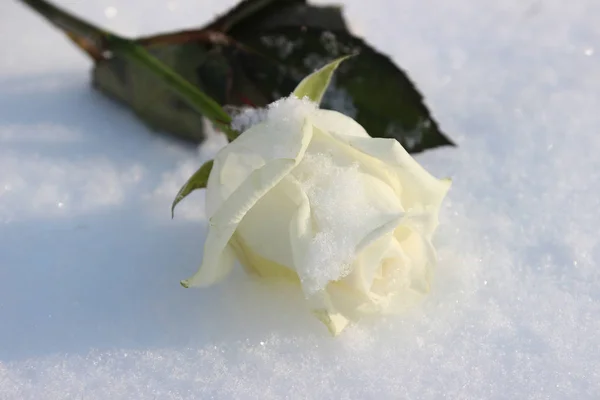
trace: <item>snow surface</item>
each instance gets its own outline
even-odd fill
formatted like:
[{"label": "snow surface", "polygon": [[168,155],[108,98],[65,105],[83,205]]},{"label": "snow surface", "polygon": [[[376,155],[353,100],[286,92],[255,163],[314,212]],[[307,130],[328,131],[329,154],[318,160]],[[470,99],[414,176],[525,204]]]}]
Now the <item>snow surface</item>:
[{"label": "snow surface", "polygon": [[[434,241],[441,257],[431,294],[423,304],[402,317],[363,321],[334,339],[306,310],[298,290],[265,287],[237,273],[220,286],[203,290],[183,290],[177,282],[194,272],[200,260],[205,227],[202,193],[195,193],[182,204],[173,222],[168,207],[181,182],[224,143],[217,137],[198,152],[149,131],[128,112],[89,89],[89,62],[59,33],[14,1],[4,1],[0,11],[0,370],[0,399],[210,399],[597,399],[600,395],[600,195],[600,56],[598,47],[600,4],[597,0],[506,0],[500,1],[458,0],[348,0],[346,10],[354,28],[407,69],[423,91],[438,120],[460,147],[434,150],[417,157],[438,176],[451,176],[454,182],[441,214],[441,225]],[[141,34],[199,25],[235,1],[159,0],[62,0],[58,3],[123,34]]]}]

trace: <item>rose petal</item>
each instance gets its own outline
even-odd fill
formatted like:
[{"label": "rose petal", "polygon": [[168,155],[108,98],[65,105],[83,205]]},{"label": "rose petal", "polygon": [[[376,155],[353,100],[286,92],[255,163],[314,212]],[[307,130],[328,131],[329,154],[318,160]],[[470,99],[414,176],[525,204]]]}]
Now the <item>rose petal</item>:
[{"label": "rose petal", "polygon": [[451,185],[451,181],[446,179],[437,179],[427,171],[394,139],[369,138],[351,137],[333,133],[331,135],[351,147],[382,162],[384,167],[391,171],[395,175],[397,191],[408,217],[413,213],[421,216],[424,212],[432,217],[424,222],[423,231],[430,236],[437,226],[439,208]]},{"label": "rose petal", "polygon": [[236,234],[243,246],[248,248],[263,258],[285,266],[294,267],[294,259],[292,250],[294,237],[290,234],[290,224],[296,219],[299,205],[306,200],[306,195],[298,188],[298,184],[290,174],[263,196],[248,212],[237,227]]},{"label": "rose petal", "polygon": [[[208,235],[204,247],[203,262],[197,273],[187,280],[181,283],[186,286],[208,286],[223,278],[231,268],[230,250],[225,251],[229,241],[243,217],[265,194],[285,177],[297,164],[302,158],[312,135],[312,125],[305,122],[300,129],[287,131],[278,136],[264,128],[260,129],[252,129],[239,136],[244,139],[233,145],[237,140],[224,148],[217,156],[209,180],[208,193],[216,192],[225,199],[214,213],[210,219]],[[233,154],[243,160],[243,151],[253,151],[252,155],[261,155],[264,160],[264,165],[250,172],[229,195],[222,190],[227,186],[227,182],[219,182],[223,166],[227,161],[228,157]],[[273,150],[277,145],[281,148]]]},{"label": "rose petal", "polygon": [[313,124],[322,131],[326,133],[332,133],[345,136],[370,138],[369,134],[366,131],[359,123],[345,115],[337,111],[329,110],[319,109],[310,115]]}]

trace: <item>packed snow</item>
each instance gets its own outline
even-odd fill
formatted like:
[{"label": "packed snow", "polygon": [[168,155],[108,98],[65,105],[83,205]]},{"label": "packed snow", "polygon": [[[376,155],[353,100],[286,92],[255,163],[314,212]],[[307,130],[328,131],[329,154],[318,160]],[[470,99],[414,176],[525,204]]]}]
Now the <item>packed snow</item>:
[{"label": "packed snow", "polygon": [[[174,221],[170,219],[170,202],[185,179],[226,142],[218,134],[197,150],[148,129],[129,112],[90,89],[90,62],[61,34],[15,0],[3,2],[0,23],[0,399],[470,399],[597,399],[600,394],[600,156],[600,61],[598,48],[600,5],[596,0],[542,1],[344,0],[351,27],[409,71],[445,131],[459,147],[431,150],[416,158],[438,177],[452,176],[453,185],[443,206],[434,242],[440,258],[429,297],[420,305],[401,316],[363,320],[333,339],[321,323],[306,311],[300,291],[292,287],[264,285],[238,271],[221,285],[205,289],[182,289],[178,280],[190,276],[200,264],[206,227],[203,193],[195,192],[180,205]],[[61,0],[56,3],[121,34],[138,35],[198,26],[236,1],[154,0]]]}]

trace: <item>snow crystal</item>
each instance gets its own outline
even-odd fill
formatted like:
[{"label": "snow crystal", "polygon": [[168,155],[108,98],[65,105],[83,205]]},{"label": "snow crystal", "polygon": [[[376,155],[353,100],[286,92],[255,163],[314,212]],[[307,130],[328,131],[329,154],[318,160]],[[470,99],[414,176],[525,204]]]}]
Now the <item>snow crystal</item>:
[{"label": "snow crystal", "polygon": [[358,172],[359,164],[338,166],[334,164],[330,155],[317,153],[305,155],[300,167],[317,172],[303,183],[303,188],[309,199],[313,217],[319,225],[304,266],[304,270],[297,271],[304,280],[303,286],[309,294],[323,289],[331,281],[339,280],[351,272],[350,268],[357,244],[364,237],[364,230],[357,230],[362,225],[361,220],[369,218],[369,213],[372,209],[369,203]]},{"label": "snow crystal", "polygon": [[333,148],[327,153],[313,151],[315,146],[322,150],[322,145],[314,145],[320,138],[314,138],[303,159],[293,173],[301,183],[310,203],[311,217],[315,233],[303,263],[297,267],[305,293],[310,296],[323,289],[329,282],[339,280],[350,273],[352,264],[355,260],[358,246],[365,237],[365,232],[370,232],[389,220],[390,216],[400,215],[401,207],[393,195],[393,204],[388,204],[388,198],[379,185],[388,187],[375,178],[364,175],[360,170],[359,164],[346,157],[337,157]]},{"label": "snow crystal", "polygon": [[290,123],[295,127],[312,111],[316,109],[317,105],[309,100],[308,98],[300,99],[292,95],[292,96],[282,98],[268,105],[264,108],[254,108],[246,107],[241,109],[233,115],[231,127],[238,132],[244,132],[253,126],[267,121],[273,126],[277,125],[281,129],[286,129]]},{"label": "snow crystal", "polygon": [[244,107],[232,113],[232,120],[231,125],[232,129],[239,132],[243,132],[247,130],[251,127],[260,123],[266,120],[267,116],[267,109],[263,108]]},{"label": "snow crystal", "polygon": [[304,119],[309,113],[317,109],[318,106],[307,98],[299,99],[292,95],[291,96],[282,98],[268,105],[267,110],[268,114],[266,118],[270,121],[296,121]]}]

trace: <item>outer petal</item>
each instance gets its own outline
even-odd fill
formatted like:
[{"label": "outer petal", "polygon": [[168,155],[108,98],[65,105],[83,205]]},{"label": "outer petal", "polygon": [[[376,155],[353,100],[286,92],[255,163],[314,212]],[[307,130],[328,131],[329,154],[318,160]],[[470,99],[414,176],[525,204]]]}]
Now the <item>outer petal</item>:
[{"label": "outer petal", "polygon": [[337,111],[320,109],[311,114],[312,123],[322,131],[328,133],[334,133],[340,135],[358,137],[368,138],[370,137],[364,128],[357,122],[353,119]]},{"label": "outer petal", "polygon": [[357,247],[357,254],[362,253],[354,263],[352,273],[341,280],[330,282],[324,290],[309,297],[310,304],[314,314],[326,325],[332,335],[338,335],[347,325],[352,320],[358,320],[362,315],[378,311],[381,307],[381,303],[387,299],[380,299],[369,292],[375,270],[380,268],[382,258],[385,254],[390,242],[393,238],[392,234],[403,215],[398,215],[390,215],[388,220],[367,234]]},{"label": "outer petal", "polygon": [[407,272],[406,281],[407,286],[398,287],[396,291],[386,312],[395,313],[403,311],[422,299],[424,295],[429,292],[432,272],[435,266],[437,258],[433,247],[430,241],[415,230],[408,227],[402,226],[394,233],[400,245],[403,256],[402,258]]},{"label": "outer petal", "polygon": [[[344,143],[357,151],[353,156],[372,173],[380,178],[386,176],[388,171],[393,173],[400,181],[400,185],[391,182],[402,198],[402,206],[407,209],[419,204],[430,205],[438,207],[450,187],[450,180],[438,180],[428,172],[394,139],[380,138],[371,138],[362,126],[352,119],[336,111],[319,110],[310,116],[314,125],[323,132]],[[365,155],[380,161],[374,165],[373,160],[366,159],[359,154]],[[411,190],[402,190],[407,188]]]},{"label": "outer petal", "polygon": [[387,256],[390,248],[397,242],[393,234],[399,222],[394,220],[395,224],[391,229],[386,229],[382,226],[382,235],[364,247],[358,255],[352,273],[344,279],[345,283],[355,288],[361,292],[367,297],[370,293],[371,287],[376,275],[381,269],[383,259]]},{"label": "outer petal", "polygon": [[[239,223],[250,208],[289,173],[302,158],[312,136],[312,126],[305,122],[300,129],[283,132],[274,132],[261,124],[249,130],[227,146],[217,155],[208,186],[207,201],[214,210],[210,219],[209,229],[204,248],[203,263],[197,273],[187,280],[181,283],[185,286],[208,286],[223,278],[230,269],[233,262],[229,254],[228,244]],[[257,165],[256,169],[246,172],[239,169],[238,165],[247,160],[246,154],[253,159],[247,165]],[[239,181],[232,184],[231,181],[221,181],[221,176],[228,168],[237,171],[227,178]],[[223,200],[218,208],[214,202]]]},{"label": "outer petal", "polygon": [[438,211],[442,201],[450,187],[451,181],[437,179],[428,172],[394,139],[350,137],[343,135],[332,133],[332,136],[365,155],[371,156],[381,162],[380,169],[388,169],[394,176],[397,181],[394,186],[400,198],[402,206],[407,211],[407,218],[412,218],[419,221],[420,226],[416,226],[424,235],[430,237],[437,225]]},{"label": "outer petal", "polygon": [[264,279],[285,279],[299,284],[299,279],[295,271],[286,266],[264,257],[256,252],[249,246],[241,240],[240,240],[236,231],[231,239],[227,248],[232,248],[235,252],[236,257],[249,274],[255,274]]},{"label": "outer petal", "polygon": [[406,259],[409,263],[410,279],[410,288],[418,293],[425,294],[429,292],[432,271],[436,263],[437,257],[435,250],[430,240],[422,236],[418,231],[407,226],[401,226],[395,231],[395,236],[400,244],[403,253]]},{"label": "outer petal", "polygon": [[[335,336],[351,321],[360,319],[364,315],[375,313],[397,313],[406,309],[420,301],[429,290],[430,274],[435,262],[435,254],[430,242],[409,228],[401,227],[393,234],[389,235],[389,229],[381,228],[381,232],[388,232],[370,244],[357,259],[357,263],[370,265],[356,268],[352,274],[339,281],[332,282],[327,286],[327,290],[314,300],[322,307],[316,309],[315,313]],[[376,270],[378,277],[374,276]]]},{"label": "outer petal", "polygon": [[[334,336],[339,335],[348,324],[350,321],[346,316],[336,311],[335,307],[332,303],[329,295],[327,292],[323,292],[323,298],[318,302],[325,305],[323,308],[313,308],[312,313],[324,324],[325,324],[329,331]],[[354,300],[351,295],[347,300],[352,302]]]},{"label": "outer petal", "polygon": [[294,160],[303,152],[311,139],[306,137],[307,128],[312,133],[311,129],[304,127],[305,120],[294,120],[284,124],[280,123],[263,122],[250,128],[222,149],[215,158],[213,167],[207,184],[206,199],[206,210],[209,217],[213,216],[222,205],[225,200],[255,171],[272,161],[281,159]]},{"label": "outer petal", "polygon": [[302,281],[305,294],[309,296],[325,288],[327,282],[341,279],[351,271],[350,265],[363,247],[380,236],[379,230],[385,225],[389,232],[394,230],[404,216],[400,202],[394,191],[384,181],[362,170],[356,161],[351,158],[346,146],[314,126],[313,137],[302,161],[291,174],[289,178],[296,178],[299,184],[297,190],[305,193],[294,197],[307,199],[307,206],[299,211],[305,214],[294,219],[296,234],[293,240],[294,267]]},{"label": "outer petal", "polygon": [[[298,182],[289,174],[256,203],[244,217],[238,226],[235,235],[245,253],[254,253],[263,260],[268,260],[281,266],[294,270],[293,245],[296,238],[290,230],[290,224],[297,223],[299,208],[307,201],[306,196],[302,191]],[[263,276],[268,275],[268,271],[260,272],[261,262],[248,263],[247,267],[254,270]],[[246,257],[249,262],[251,259],[260,260],[256,257]]]}]

